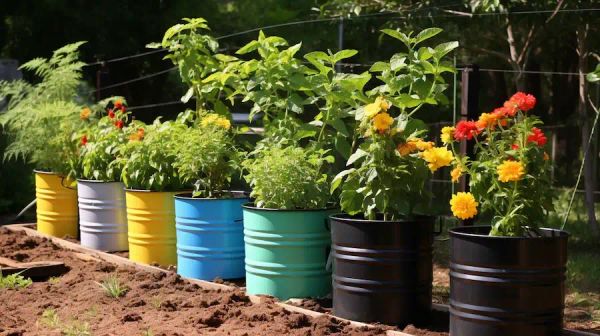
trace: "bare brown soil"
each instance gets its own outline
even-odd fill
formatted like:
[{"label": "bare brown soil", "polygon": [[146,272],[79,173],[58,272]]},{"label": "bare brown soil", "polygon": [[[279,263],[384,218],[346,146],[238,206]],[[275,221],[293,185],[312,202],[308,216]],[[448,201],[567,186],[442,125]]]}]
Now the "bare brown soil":
[{"label": "bare brown soil", "polygon": [[[383,329],[358,329],[329,317],[311,318],[305,315],[288,311],[278,306],[268,299],[259,304],[253,304],[243,292],[237,289],[232,291],[204,290],[172,273],[138,271],[128,267],[120,267],[89,257],[84,258],[76,253],[62,249],[46,239],[28,237],[23,233],[12,233],[0,227],[0,256],[22,261],[60,260],[70,267],[70,271],[62,277],[34,283],[29,287],[16,290],[0,289],[0,335],[59,335],[63,334],[80,335],[216,335],[382,335]],[[109,297],[98,284],[113,274],[128,289],[124,296],[117,298]]]}]

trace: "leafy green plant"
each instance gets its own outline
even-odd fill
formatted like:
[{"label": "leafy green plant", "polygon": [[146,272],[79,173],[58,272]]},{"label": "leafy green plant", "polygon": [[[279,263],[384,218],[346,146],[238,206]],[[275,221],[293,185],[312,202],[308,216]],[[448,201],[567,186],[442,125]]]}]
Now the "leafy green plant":
[{"label": "leafy green plant", "polygon": [[130,141],[118,148],[120,155],[113,163],[121,172],[121,178],[126,187],[132,189],[158,191],[178,191],[183,186],[177,170],[173,165],[176,160],[174,149],[180,141],[182,135],[187,131],[187,127],[184,123],[171,121],[163,122],[157,120],[147,127],[143,140]]},{"label": "leafy green plant", "polygon": [[29,286],[33,283],[30,278],[26,278],[21,275],[22,272],[12,274],[5,276],[3,276],[0,270],[0,289],[18,289],[25,288]]},{"label": "leafy green plant", "polygon": [[40,82],[34,85],[25,83],[21,81],[0,84],[0,99],[7,98],[9,102],[7,111],[0,116],[0,125],[9,136],[10,143],[6,149],[4,159],[14,159],[23,158],[34,164],[37,168],[50,171],[64,175],[74,175],[79,168],[78,145],[73,136],[86,122],[79,117],[82,110],[81,98],[78,94],[78,88],[82,85],[81,76],[81,69],[84,64],[78,60],[78,49],[83,42],[67,45],[55,51],[50,59],[36,58],[22,65],[21,69],[32,71],[41,78]]},{"label": "leafy green plant", "polygon": [[[240,80],[240,84],[235,94],[242,94],[244,102],[249,101],[253,103],[250,113],[251,119],[261,113],[268,133],[290,133],[290,127],[298,127],[297,116],[303,112],[305,105],[311,102],[308,99],[310,88],[306,79],[306,66],[295,56],[301,47],[301,42],[288,48],[288,42],[283,38],[276,36],[267,36],[261,31],[257,40],[253,40],[235,52],[240,55],[245,55],[255,52],[259,55],[259,59],[251,59],[238,64],[235,68]],[[297,122],[289,122],[290,119]],[[281,124],[281,120],[287,120]],[[292,133],[296,130],[292,129]]]},{"label": "leafy green plant", "polygon": [[321,149],[336,150],[344,159],[348,159],[352,151],[350,142],[353,137],[353,131],[355,124],[352,112],[367,100],[362,90],[371,77],[367,71],[361,74],[354,74],[340,73],[336,71],[336,64],[341,61],[357,54],[357,50],[342,50],[336,53],[317,51],[306,54],[304,58],[310,62],[314,68],[306,69],[307,79],[314,95],[310,100],[320,107],[319,112],[311,123],[303,125],[301,130],[296,134],[296,138],[314,137],[316,146]]},{"label": "leafy green plant", "polygon": [[129,289],[125,286],[124,286],[116,275],[110,275],[104,280],[100,283],[98,283],[106,295],[114,298],[118,298],[124,295]]},{"label": "leafy green plant", "polygon": [[369,71],[377,74],[380,85],[366,93],[371,97],[378,97],[369,104],[354,111],[355,119],[358,123],[356,133],[359,145],[349,158],[346,164],[349,168],[339,173],[332,181],[331,192],[341,189],[340,204],[343,211],[351,215],[362,214],[363,218],[372,219],[395,220],[424,211],[431,196],[426,190],[425,185],[432,173],[442,167],[450,165],[453,159],[453,154],[444,147],[436,147],[422,138],[426,131],[425,124],[412,116],[424,106],[447,102],[443,92],[447,87],[442,76],[444,73],[456,71],[443,59],[447,54],[458,46],[458,42],[443,43],[433,48],[420,45],[425,41],[441,32],[439,28],[429,28],[415,35],[387,29],[383,30],[384,33],[402,42],[408,51],[394,54],[388,62],[376,62]]},{"label": "leafy green plant", "polygon": [[184,184],[194,184],[194,197],[220,198],[228,195],[227,190],[233,174],[239,171],[240,155],[234,144],[234,139],[229,120],[216,114],[207,114],[200,121],[198,126],[190,128],[185,132],[183,132],[178,140],[171,149],[176,158],[173,164]]},{"label": "leafy green plant", "polygon": [[330,199],[328,191],[328,176],[322,173],[322,167],[325,163],[333,161],[333,157],[328,155],[323,151],[312,152],[297,146],[280,146],[274,145],[268,148],[263,148],[253,153],[254,157],[245,160],[242,164],[247,173],[245,178],[252,188],[251,196],[255,201],[257,207],[281,209],[313,209],[324,208]]},{"label": "leafy green plant", "polygon": [[216,39],[208,34],[210,30],[206,20],[202,18],[183,18],[184,23],[177,24],[169,28],[164,34],[162,42],[149,44],[149,48],[165,48],[170,53],[163,59],[169,59],[178,67],[181,78],[189,87],[188,91],[182,98],[182,102],[188,102],[192,97],[196,98],[196,109],[198,113],[211,109],[220,114],[225,115],[229,112],[227,107],[220,99],[222,94],[228,96],[233,93],[236,81],[235,71],[232,71],[240,61],[235,57],[218,53],[219,44]]}]

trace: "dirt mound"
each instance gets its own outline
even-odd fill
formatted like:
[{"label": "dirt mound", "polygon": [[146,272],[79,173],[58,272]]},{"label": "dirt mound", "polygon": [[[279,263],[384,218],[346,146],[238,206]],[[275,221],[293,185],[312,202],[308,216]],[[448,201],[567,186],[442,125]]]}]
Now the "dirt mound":
[{"label": "dirt mound", "polygon": [[[138,335],[143,333],[159,335],[381,335],[385,331],[377,329],[357,329],[329,317],[311,318],[301,314],[288,311],[275,304],[272,299],[266,299],[260,304],[253,304],[240,288],[232,291],[206,290],[183,279],[174,272],[146,272],[127,267],[118,267],[109,263],[82,258],[74,253],[60,248],[47,239],[30,237],[22,233],[12,233],[5,229],[0,229],[0,255],[19,261],[61,260],[70,267],[70,271],[61,277],[34,283],[27,288],[18,290],[0,290],[0,335],[57,335],[68,330],[88,331],[93,335]],[[103,291],[99,284],[114,276],[119,280],[120,285],[127,289],[121,297],[113,298]]]}]

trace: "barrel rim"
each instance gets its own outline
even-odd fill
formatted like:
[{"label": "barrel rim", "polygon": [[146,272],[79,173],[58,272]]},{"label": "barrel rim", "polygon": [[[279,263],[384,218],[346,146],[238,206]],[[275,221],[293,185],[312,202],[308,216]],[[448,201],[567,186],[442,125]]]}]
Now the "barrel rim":
[{"label": "barrel rim", "polygon": [[144,193],[168,193],[172,194],[182,192],[180,191],[165,191],[167,190],[160,191],[141,189],[125,188],[123,189],[127,192]]},{"label": "barrel rim", "polygon": [[60,177],[64,177],[64,176],[60,174],[55,172],[49,171],[38,169],[33,169],[33,172],[37,174],[55,175],[59,176]]},{"label": "barrel rim", "polygon": [[249,199],[249,192],[241,190],[224,190],[234,196],[233,197],[219,198],[211,198],[193,197],[193,192],[181,192],[174,195],[175,199],[189,200],[214,201],[234,200],[241,199]]},{"label": "barrel rim", "polygon": [[376,220],[365,219],[360,216],[355,216],[345,213],[337,213],[329,216],[329,219],[333,221],[334,220],[340,222],[351,223],[374,224],[386,224],[395,223],[402,224],[419,221],[419,220],[430,221],[434,222],[438,216],[428,215],[423,215],[419,214],[409,217],[397,220],[388,220],[374,219]]},{"label": "barrel rim", "polygon": [[113,181],[101,180],[85,179],[77,178],[76,181],[78,182],[95,183],[118,183],[123,184],[123,182],[121,181]]},{"label": "barrel rim", "polygon": [[[510,236],[491,236],[483,234],[472,233],[468,231],[473,231],[481,229],[492,228],[488,225],[480,225],[478,226],[464,226],[452,228],[448,230],[450,237],[461,238],[476,238],[484,240],[488,239],[491,240],[511,240],[515,241],[522,240],[546,240],[567,239],[570,235],[570,233],[564,230],[543,227],[538,229],[546,232],[550,232],[554,233],[550,236],[536,237]],[[468,232],[461,232],[466,231]]]},{"label": "barrel rim", "polygon": [[257,211],[274,212],[316,212],[336,210],[338,208],[335,204],[331,203],[327,207],[323,208],[309,209],[286,209],[266,208],[262,208],[256,207],[254,202],[250,202],[242,204],[242,208],[249,210]]}]

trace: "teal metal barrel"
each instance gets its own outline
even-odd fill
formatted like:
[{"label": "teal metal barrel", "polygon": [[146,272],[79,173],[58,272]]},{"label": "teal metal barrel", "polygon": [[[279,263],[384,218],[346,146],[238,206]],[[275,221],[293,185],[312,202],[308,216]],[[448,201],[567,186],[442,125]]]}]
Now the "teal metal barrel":
[{"label": "teal metal barrel", "polygon": [[321,297],[331,293],[331,272],[327,270],[326,266],[331,244],[328,220],[328,216],[333,213],[334,209],[300,210],[282,210],[257,208],[247,203],[243,206],[244,228],[246,283],[246,290],[249,295],[264,294],[273,296],[283,300],[291,298]]}]

